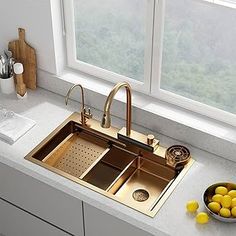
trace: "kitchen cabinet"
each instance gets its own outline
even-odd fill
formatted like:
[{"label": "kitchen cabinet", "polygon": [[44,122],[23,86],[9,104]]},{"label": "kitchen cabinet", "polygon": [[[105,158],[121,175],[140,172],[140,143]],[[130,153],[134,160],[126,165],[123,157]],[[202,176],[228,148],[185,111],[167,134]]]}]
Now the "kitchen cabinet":
[{"label": "kitchen cabinet", "polygon": [[65,232],[64,232],[57,228],[39,219],[16,207],[1,199],[0,200],[0,235],[3,236],[58,236],[68,236],[70,235]]},{"label": "kitchen cabinet", "polygon": [[[60,228],[73,235],[80,236],[84,236],[83,226],[82,201],[79,200],[40,181],[29,176],[15,169],[4,164],[0,163],[0,198],[4,199],[20,208],[21,208],[42,219]],[[11,236],[21,236],[18,234],[8,234]],[[40,234],[43,235],[52,235],[50,234]],[[1,217],[2,215],[1,211],[0,213]]]},{"label": "kitchen cabinet", "polygon": [[89,205],[84,203],[84,209],[85,231],[85,236],[154,236],[133,226],[121,220],[102,211]]},{"label": "kitchen cabinet", "polygon": [[122,235],[137,236],[154,236],[150,234],[100,210],[85,203],[38,180],[4,164],[0,164],[0,236],[4,235],[5,236],[37,236],[48,235],[52,236],[56,235],[95,236],[118,236]]}]

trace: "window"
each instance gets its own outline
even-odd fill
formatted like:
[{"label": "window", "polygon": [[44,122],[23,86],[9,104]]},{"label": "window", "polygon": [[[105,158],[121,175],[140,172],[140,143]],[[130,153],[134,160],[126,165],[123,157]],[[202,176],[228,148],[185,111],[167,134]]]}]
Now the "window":
[{"label": "window", "polygon": [[129,1],[125,0],[103,0],[101,5],[101,1],[93,0],[77,0],[75,3],[74,13],[75,11],[75,26],[76,50],[77,60],[117,73],[139,81],[144,81],[144,64],[145,42],[145,29],[147,2],[146,0],[133,0]]},{"label": "window", "polygon": [[67,37],[68,53],[68,59],[69,65],[92,75],[117,82],[123,80],[128,80],[137,90],[148,91],[149,87],[149,81],[143,78],[150,78],[151,70],[152,27],[153,15],[153,6],[154,0],[99,0],[75,0],[73,1],[65,1],[66,12],[70,16],[66,17],[70,38]]},{"label": "window", "polygon": [[220,5],[233,8],[236,8],[235,0],[204,0],[206,1]]},{"label": "window", "polygon": [[180,0],[176,1],[170,0],[103,0],[99,1],[93,0],[64,0],[66,20],[68,64],[71,67],[103,79],[115,82],[125,80],[131,83],[134,89],[166,101],[214,118],[218,119],[236,126],[236,1],[230,0]]}]

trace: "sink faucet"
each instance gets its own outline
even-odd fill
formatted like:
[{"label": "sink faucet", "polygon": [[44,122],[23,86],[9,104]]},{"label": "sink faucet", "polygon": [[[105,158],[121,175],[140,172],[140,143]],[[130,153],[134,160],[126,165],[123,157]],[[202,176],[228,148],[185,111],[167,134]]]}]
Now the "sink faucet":
[{"label": "sink faucet", "polygon": [[111,121],[110,112],[111,104],[114,98],[114,97],[120,88],[125,87],[126,91],[126,99],[127,97],[126,106],[126,136],[130,136],[131,132],[131,91],[131,86],[126,82],[120,82],[115,85],[108,96],[104,106],[104,112],[102,120],[101,125],[103,128],[109,128],[111,125]]},{"label": "sink faucet", "polygon": [[154,152],[157,148],[159,144],[159,140],[155,139],[156,138],[152,135],[145,135],[136,131],[132,130],[132,133],[131,130],[131,107],[132,109],[131,102],[131,86],[126,82],[120,82],[115,85],[108,96],[104,106],[104,111],[102,119],[101,126],[104,128],[109,128],[111,125],[111,119],[110,112],[111,104],[115,96],[119,89],[120,89],[125,86],[126,92],[126,100],[127,98],[126,105],[126,128],[122,128],[117,134],[118,139],[127,143],[130,143],[149,151]]},{"label": "sink faucet", "polygon": [[81,121],[82,125],[86,125],[86,123],[87,119],[92,118],[92,114],[91,113],[90,108],[88,108],[88,113],[86,110],[84,102],[84,90],[82,86],[83,85],[77,84],[76,84],[72,86],[67,93],[65,100],[66,105],[68,104],[68,100],[70,95],[74,88],[79,87],[80,87],[81,91],[81,112],[80,110],[81,117]]}]

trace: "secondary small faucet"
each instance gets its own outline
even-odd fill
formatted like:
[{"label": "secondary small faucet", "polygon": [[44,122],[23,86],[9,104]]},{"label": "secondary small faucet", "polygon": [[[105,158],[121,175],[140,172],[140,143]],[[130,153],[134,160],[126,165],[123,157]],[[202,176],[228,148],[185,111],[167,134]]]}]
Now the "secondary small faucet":
[{"label": "secondary small faucet", "polygon": [[110,112],[111,104],[114,98],[114,97],[120,88],[125,87],[126,91],[126,100],[127,98],[126,105],[126,136],[130,136],[131,132],[131,107],[131,86],[126,82],[120,82],[115,85],[108,96],[104,106],[104,112],[102,120],[101,125],[103,128],[109,128],[111,125],[111,119]]},{"label": "secondary small faucet", "polygon": [[68,104],[68,100],[70,96],[70,95],[74,88],[79,87],[80,87],[81,91],[81,112],[80,110],[81,117],[81,121],[82,125],[86,125],[86,123],[87,119],[92,118],[92,114],[91,113],[90,108],[88,108],[88,113],[86,110],[84,100],[84,90],[82,86],[83,85],[77,84],[76,84],[72,86],[67,93],[65,100],[66,105]]}]

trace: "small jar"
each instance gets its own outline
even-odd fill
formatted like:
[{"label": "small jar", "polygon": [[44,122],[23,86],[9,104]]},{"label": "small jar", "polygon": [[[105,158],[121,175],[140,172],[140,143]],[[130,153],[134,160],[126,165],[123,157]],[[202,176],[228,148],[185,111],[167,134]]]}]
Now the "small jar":
[{"label": "small jar", "polygon": [[15,87],[14,78],[13,76],[9,78],[0,78],[0,91],[4,94],[10,94],[15,93]]}]

